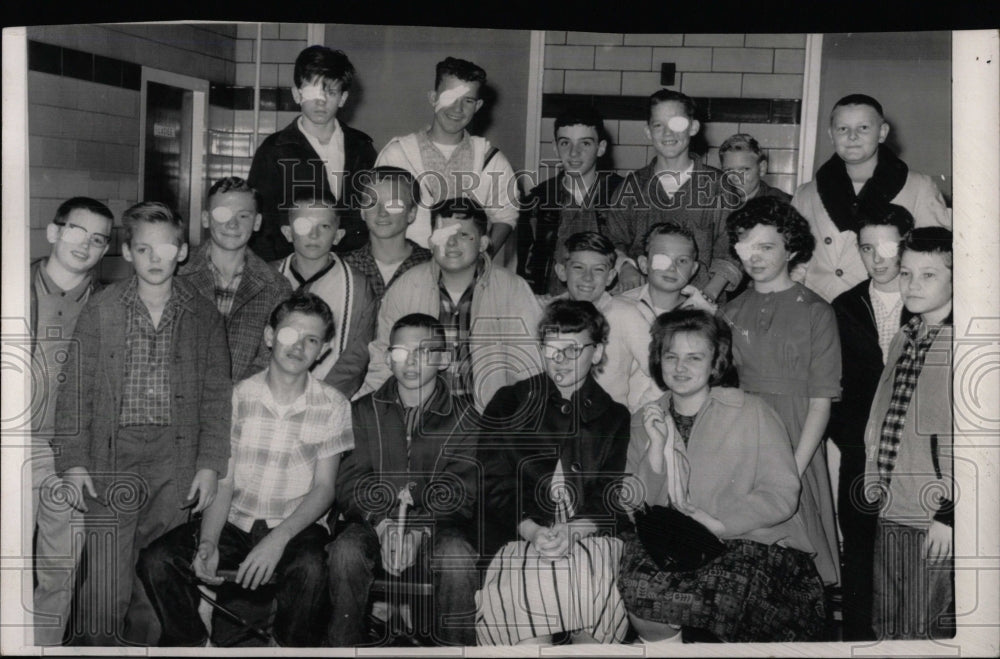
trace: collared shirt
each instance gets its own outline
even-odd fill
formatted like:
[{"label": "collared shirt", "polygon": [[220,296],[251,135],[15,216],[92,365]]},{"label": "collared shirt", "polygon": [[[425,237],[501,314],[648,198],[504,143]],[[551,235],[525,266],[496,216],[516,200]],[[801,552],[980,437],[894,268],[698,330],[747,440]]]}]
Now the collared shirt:
[{"label": "collared shirt", "polygon": [[304,118],[300,116],[297,125],[298,129],[302,133],[324,163],[328,180],[335,199],[341,199],[343,186],[341,179],[344,173],[345,163],[344,133],[338,121],[334,118],[334,131],[329,140],[325,145],[304,129]]},{"label": "collared shirt", "polygon": [[227,284],[221,271],[215,265],[209,256],[207,260],[208,267],[212,274],[214,283],[214,297],[216,305],[219,311],[224,317],[228,317],[231,311],[236,294],[242,280],[244,267],[246,262],[245,258],[238,270]]},{"label": "collared shirt", "polygon": [[899,329],[903,303],[902,296],[898,291],[894,293],[884,293],[875,289],[873,281],[869,285],[869,291],[877,329],[879,346],[882,353],[883,363],[885,362],[892,339]]},{"label": "collared shirt", "polygon": [[941,326],[927,326],[926,334],[922,338],[918,338],[924,322],[920,315],[911,319],[901,330],[907,338],[896,366],[892,394],[886,416],[883,422],[878,450],[878,465],[879,479],[887,487],[890,482],[903,433],[906,414],[916,386],[927,352],[940,330]]},{"label": "collared shirt", "polygon": [[305,391],[289,405],[282,406],[276,402],[266,379],[268,369],[239,382],[233,389],[232,407],[231,460],[227,478],[233,481],[233,495],[227,520],[248,533],[255,520],[264,520],[271,529],[292,515],[313,486],[316,463],[354,448],[350,403],[332,387],[309,375]]},{"label": "collared shirt", "polygon": [[148,425],[171,425],[171,390],[170,383],[172,338],[181,298],[185,294],[177,287],[173,287],[169,298],[164,307],[159,324],[154,327],[150,312],[139,297],[137,290],[137,278],[133,275],[132,282],[122,290],[120,299],[126,309],[126,334],[125,373],[119,422],[119,426]]},{"label": "collared shirt", "polygon": [[367,278],[372,287],[376,300],[380,300],[389,286],[404,273],[415,265],[431,260],[432,254],[429,250],[408,239],[407,243],[412,250],[409,256],[399,263],[390,279],[386,280],[371,251],[371,244],[369,243],[358,249],[342,255],[343,260],[353,267]]},{"label": "collared shirt", "polygon": [[440,305],[438,318],[444,327],[449,344],[453,349],[453,359],[448,369],[450,389],[457,396],[471,391],[472,375],[471,353],[469,342],[473,293],[483,268],[482,257],[476,264],[475,276],[456,303],[444,284],[443,279],[439,277],[438,282]]}]

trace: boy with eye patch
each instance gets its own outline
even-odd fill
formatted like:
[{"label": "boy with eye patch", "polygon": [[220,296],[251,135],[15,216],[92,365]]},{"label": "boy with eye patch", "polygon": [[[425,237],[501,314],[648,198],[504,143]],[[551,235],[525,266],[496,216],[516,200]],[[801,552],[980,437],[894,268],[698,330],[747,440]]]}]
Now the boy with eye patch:
[{"label": "boy with eye patch", "polygon": [[[434,588],[433,635],[440,645],[475,645],[471,614],[475,608],[474,595],[479,583],[476,561],[478,471],[475,460],[478,420],[471,397],[452,393],[445,374],[451,359],[443,325],[431,315],[416,313],[404,315],[392,325],[385,361],[393,375],[376,391],[352,403],[355,450],[344,460],[338,480],[337,501],[346,522],[327,551],[333,609],[327,639],[332,647],[356,646],[366,639],[364,617],[377,566],[394,576],[411,569],[430,570]],[[412,503],[401,522],[400,510],[405,506],[398,496],[405,491]],[[376,495],[385,489],[394,495],[389,502]]]},{"label": "boy with eye patch", "polygon": [[334,339],[311,367],[313,375],[336,388],[349,399],[357,392],[364,380],[368,362],[368,343],[373,339],[378,305],[367,278],[331,250],[346,235],[341,225],[341,213],[329,196],[307,189],[295,197],[295,205],[288,213],[289,223],[281,228],[285,239],[293,245],[294,253],[273,264],[277,270],[296,291],[306,291],[316,294],[330,306],[334,319]]},{"label": "boy with eye patch", "polygon": [[264,329],[272,309],[293,291],[288,282],[248,247],[251,237],[260,229],[262,221],[260,194],[245,180],[236,176],[219,179],[211,186],[201,218],[202,227],[208,230],[208,239],[179,270],[178,276],[215,304],[225,323],[230,352],[233,382],[237,382],[265,368],[271,355],[263,340]]},{"label": "boy with eye patch", "polygon": [[[332,310],[316,295],[298,291],[274,309],[265,332],[265,341],[272,347],[269,368],[238,383],[232,390],[231,456],[226,477],[220,481],[218,495],[202,517],[161,537],[141,554],[138,572],[163,627],[159,646],[204,646],[209,634],[198,613],[198,582],[217,588],[217,601],[258,627],[265,627],[274,601],[273,636],[277,646],[320,646],[330,614],[324,546],[330,541],[325,516],[333,502],[341,454],[354,448],[350,404],[336,389],[317,380],[308,370],[334,337]],[[218,614],[213,619],[211,643],[218,645],[235,645],[247,641],[247,630]],[[235,570],[235,577],[228,583],[218,570]]]},{"label": "boy with eye patch", "polygon": [[216,495],[218,478],[226,474],[232,386],[229,354],[224,323],[214,304],[200,295],[190,284],[174,276],[176,265],[187,256],[184,224],[168,207],[157,202],[142,202],[123,212],[123,258],[134,266],[134,275],[93,295],[79,316],[56,405],[55,465],[67,486],[68,501],[85,516],[87,568],[79,591],[80,615],[70,633],[71,644],[94,645],[155,644],[160,628],[148,599],[134,574],[138,553],[154,540],[209,507]]},{"label": "boy with eye patch", "polygon": [[368,236],[357,210],[360,193],[356,173],[373,167],[376,155],[370,136],[343,123],[336,117],[347,101],[356,75],[353,65],[343,52],[314,44],[300,52],[294,64],[292,95],[301,110],[300,116],[288,126],[266,138],[255,153],[248,177],[251,185],[261,192],[262,229],[252,238],[251,247],[267,263],[292,253],[291,245],[280,234],[297,193],[304,189],[329,196],[337,201],[337,208],[344,211],[343,224],[345,233],[337,251],[350,251],[363,245]]}]

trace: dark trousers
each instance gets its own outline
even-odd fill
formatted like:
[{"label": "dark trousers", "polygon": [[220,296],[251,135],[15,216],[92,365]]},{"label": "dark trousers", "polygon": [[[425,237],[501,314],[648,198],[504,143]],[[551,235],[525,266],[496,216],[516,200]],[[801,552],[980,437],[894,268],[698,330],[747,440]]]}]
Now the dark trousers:
[{"label": "dark trousers", "polygon": [[[330,534],[322,527],[314,523],[289,541],[275,570],[272,585],[258,586],[256,591],[244,589],[238,584],[228,582],[218,587],[216,601],[257,626],[267,629],[272,602],[277,603],[273,627],[274,639],[282,646],[314,647],[321,645],[329,614],[325,550]],[[200,522],[191,522],[161,537],[141,553],[137,571],[162,626],[159,646],[203,646],[208,638],[208,633],[198,614],[200,599],[190,565],[197,548]],[[247,555],[269,532],[265,523],[258,519],[248,533],[227,522],[219,537],[219,569],[237,569]],[[216,613],[213,619],[213,644],[228,646],[244,644],[255,639],[252,633],[222,614]]]},{"label": "dark trousers", "polygon": [[874,547],[877,517],[877,508],[865,500],[863,493],[865,458],[863,446],[841,447],[838,492],[838,519],[843,538],[842,567],[842,585],[843,641],[875,640],[872,628],[872,582]]},{"label": "dark trousers", "polygon": [[[433,586],[432,632],[436,643],[443,645],[475,646],[475,593],[479,586],[479,573],[476,566],[477,554],[463,532],[455,527],[439,527],[433,529],[430,540],[425,539],[417,553],[413,570],[429,570]],[[332,647],[352,647],[366,643],[365,616],[369,603],[369,592],[374,581],[376,566],[381,564],[380,544],[376,533],[369,523],[350,522],[335,538],[328,550],[332,615],[329,623],[328,640]]]}]

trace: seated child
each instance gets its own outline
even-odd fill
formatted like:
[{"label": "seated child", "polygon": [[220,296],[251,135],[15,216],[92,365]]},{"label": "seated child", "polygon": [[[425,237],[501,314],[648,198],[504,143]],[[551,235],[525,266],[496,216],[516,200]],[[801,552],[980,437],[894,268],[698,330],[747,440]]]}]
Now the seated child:
[{"label": "seated child", "polygon": [[[479,472],[475,460],[477,417],[470,397],[452,395],[441,372],[447,368],[449,353],[442,325],[432,316],[411,313],[394,322],[386,358],[393,375],[379,390],[352,402],[355,449],[344,461],[338,483],[337,501],[346,522],[328,549],[333,609],[327,638],[332,647],[357,646],[365,639],[365,612],[377,565],[394,576],[415,566],[431,570],[434,589],[433,635],[441,645],[475,645],[472,615],[479,574],[475,566],[478,542],[477,512]],[[410,509],[397,496],[387,503],[372,499],[372,492],[386,488],[409,495]],[[436,504],[434,493],[447,492],[448,506]]]},{"label": "seated child", "polygon": [[284,257],[293,250],[281,236],[281,229],[298,190],[309,189],[316,195],[323,194],[337,200],[339,209],[343,211],[345,235],[340,244],[340,251],[349,251],[361,246],[366,238],[366,229],[355,211],[360,193],[356,185],[355,173],[369,168],[374,164],[375,152],[370,136],[339,122],[337,114],[347,101],[355,76],[355,69],[344,52],[317,45],[306,47],[297,57],[294,66],[292,96],[301,109],[301,116],[283,129],[269,136],[255,152],[248,178],[251,184],[261,195],[262,228],[251,241],[251,248],[264,260],[268,262]]},{"label": "seated child", "polygon": [[70,489],[66,499],[86,515],[88,560],[78,598],[83,603],[70,644],[101,645],[154,644],[159,634],[156,616],[134,574],[138,553],[159,536],[186,522],[189,514],[203,511],[215,497],[219,475],[224,474],[229,454],[228,436],[232,383],[224,323],[215,306],[182,279],[173,277],[177,264],[187,256],[184,224],[163,203],[142,201],[123,212],[123,257],[134,266],[135,274],[93,295],[79,316],[56,403],[55,466]]},{"label": "seated child", "polygon": [[767,154],[752,136],[744,133],[737,133],[726,139],[719,148],[720,163],[724,173],[723,182],[723,193],[732,209],[742,206],[747,200],[760,196],[772,196],[786,202],[791,202],[791,196],[782,190],[771,186],[762,179],[767,174],[768,162]]},{"label": "seated child", "polygon": [[291,285],[247,246],[252,236],[259,228],[262,221],[258,192],[240,177],[226,177],[215,182],[209,190],[206,206],[201,218],[202,226],[209,231],[209,238],[178,271],[178,277],[190,284],[200,293],[215,304],[225,323],[231,359],[233,381],[237,382],[265,368],[271,356],[262,338],[271,310],[291,293]]},{"label": "seated child", "polygon": [[541,308],[524,279],[497,267],[486,255],[489,244],[486,211],[469,197],[442,201],[431,210],[435,230],[431,237],[433,260],[413,267],[399,278],[383,297],[378,314],[377,336],[368,348],[371,356],[363,393],[377,390],[391,374],[386,358],[392,326],[399,318],[412,313],[423,313],[439,319],[445,329],[454,356],[447,372],[452,393],[473,395],[479,411],[501,387],[540,372],[540,361],[536,345],[529,343],[529,329],[541,317]]},{"label": "seated child", "polygon": [[879,505],[874,551],[874,592],[873,625],[877,639],[920,639],[949,638],[955,635],[954,567],[953,556],[954,513],[952,395],[952,232],[940,227],[925,227],[913,229],[902,241],[899,284],[906,310],[914,314],[892,341],[865,432],[866,461],[865,490],[869,500]]},{"label": "seated child", "polygon": [[598,162],[607,149],[608,141],[602,118],[592,106],[583,106],[562,112],[554,121],[555,150],[561,164],[561,172],[532,189],[523,204],[524,208],[518,221],[518,274],[525,278],[537,294],[560,294],[566,289],[554,270],[565,258],[564,244],[571,235],[581,232],[595,232],[602,235],[606,234],[608,204],[611,196],[622,180],[614,171],[598,170]]},{"label": "seated child", "polygon": [[866,279],[866,271],[856,248],[859,216],[880,217],[886,215],[888,203],[904,206],[913,216],[917,227],[932,226],[951,227],[951,217],[939,190],[930,177],[914,172],[884,144],[891,126],[885,121],[881,104],[872,97],[861,94],[851,94],[837,101],[832,111],[828,133],[836,153],[816,171],[816,179],[800,185],[791,203],[808,221],[817,244],[813,257],[797,274],[806,285],[828,301]]},{"label": "seated child", "polygon": [[407,231],[407,236],[421,246],[430,248],[428,240],[432,230],[432,221],[428,209],[437,202],[468,194],[487,211],[492,254],[501,254],[506,241],[518,221],[517,187],[513,170],[504,154],[482,137],[469,135],[466,128],[483,105],[482,90],[486,83],[486,72],[480,67],[466,60],[448,57],[437,64],[433,91],[427,94],[434,113],[430,128],[390,140],[379,154],[376,164],[400,167],[409,171],[421,181],[423,202],[418,210],[416,220]]},{"label": "seated child", "polygon": [[900,328],[913,315],[905,308],[899,288],[900,261],[898,251],[899,242],[913,227],[913,217],[905,208],[890,203],[888,215],[877,218],[859,217],[859,253],[870,278],[838,296],[832,303],[837,319],[842,355],[842,399],[833,404],[828,432],[840,451],[837,503],[837,516],[843,540],[843,640],[873,640],[871,625],[871,582],[873,547],[877,516],[870,506],[863,504],[862,485],[865,461],[864,432],[890,343]]},{"label": "seated child", "polygon": [[431,260],[431,254],[429,250],[406,238],[406,231],[415,220],[420,200],[420,188],[413,175],[405,169],[383,166],[371,170],[361,201],[361,215],[368,229],[369,239],[365,245],[342,256],[344,261],[366,276],[372,288],[375,300],[380,301],[386,290],[396,279],[413,266]]},{"label": "seated child", "polygon": [[[349,403],[339,392],[310,375],[309,368],[335,336],[331,309],[316,295],[298,292],[274,309],[264,334],[272,350],[268,369],[236,384],[232,393],[231,456],[226,477],[220,481],[218,494],[202,517],[161,536],[141,554],[137,572],[163,626],[159,646],[202,646],[210,636],[198,614],[199,582],[217,587],[217,602],[240,614],[276,600],[272,635],[279,646],[320,646],[329,616],[329,599],[323,549],[330,539],[323,518],[333,501],[340,454],[353,448]],[[214,616],[212,639],[216,645],[232,638],[236,626],[223,615]],[[224,585],[218,570],[236,570],[234,583]]]},{"label": "seated child", "polygon": [[295,290],[315,293],[330,306],[334,320],[334,338],[310,369],[315,377],[333,386],[346,397],[352,397],[363,384],[368,360],[367,345],[374,335],[377,307],[368,279],[330,250],[345,236],[340,224],[341,213],[328,196],[307,189],[295,198],[295,206],[288,211],[289,223],[280,228],[284,237],[294,247],[294,253],[273,264]]},{"label": "seated child", "polygon": [[[730,252],[725,222],[729,212],[721,192],[721,172],[703,163],[703,159],[689,153],[690,142],[700,129],[695,101],[680,92],[662,89],[650,96],[650,111],[646,132],[657,155],[649,165],[629,174],[614,195],[608,221],[608,236],[618,249],[621,260],[640,257],[644,237],[652,225],[669,221],[688,229],[694,236],[701,266],[693,282],[713,303],[726,288],[738,285],[742,276],[737,263]],[[623,291],[639,286],[643,280],[635,263],[624,261],[619,268]]]},{"label": "seated child", "polygon": [[61,483],[55,472],[54,457],[51,443],[55,425],[55,397],[62,368],[62,356],[68,349],[80,313],[92,294],[101,289],[95,270],[109,247],[114,219],[112,212],[101,202],[87,197],[74,197],[60,204],[53,219],[46,228],[46,238],[52,247],[48,257],[32,263],[29,278],[30,286],[32,357],[36,365],[32,372],[35,388],[45,399],[38,401],[37,411],[32,417],[32,510],[36,534],[34,548],[36,585],[34,590],[35,644],[42,646],[60,645],[69,616],[73,589],[74,569],[64,567],[66,557],[72,556],[74,563],[79,560],[79,549],[73,547],[71,523],[73,508],[59,503],[58,497]]}]

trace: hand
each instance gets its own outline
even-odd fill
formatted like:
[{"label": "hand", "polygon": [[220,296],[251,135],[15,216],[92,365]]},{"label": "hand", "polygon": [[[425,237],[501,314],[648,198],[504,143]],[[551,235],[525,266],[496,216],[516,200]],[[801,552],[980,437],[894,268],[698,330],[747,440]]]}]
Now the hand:
[{"label": "hand", "polygon": [[953,541],[953,529],[940,521],[934,520],[928,529],[925,544],[925,553],[926,557],[929,562],[942,562],[947,560],[952,557]]},{"label": "hand", "polygon": [[643,277],[641,273],[635,266],[626,261],[620,268],[618,277],[621,284],[622,290],[629,290],[643,284]]},{"label": "hand", "polygon": [[219,585],[225,580],[221,577],[217,576],[217,571],[219,559],[219,552],[216,543],[209,540],[202,540],[199,545],[192,563],[193,570],[197,578],[206,583],[212,585]]},{"label": "hand", "polygon": [[287,544],[287,540],[275,529],[262,539],[249,553],[239,567],[236,577],[236,582],[246,588],[253,590],[270,580]]},{"label": "hand", "polygon": [[687,504],[687,510],[680,510],[706,527],[711,532],[718,537],[725,533],[725,527],[722,522],[699,508],[694,507]]},{"label": "hand", "polygon": [[543,558],[555,560],[564,556],[569,547],[570,541],[570,531],[567,523],[557,523],[549,527],[539,527],[531,543]]},{"label": "hand", "polygon": [[667,426],[666,415],[661,407],[656,403],[649,403],[642,409],[643,419],[643,425],[650,440],[650,450],[657,446],[659,450],[662,454],[662,449],[668,438],[669,431]]},{"label": "hand", "polygon": [[189,502],[194,499],[197,493],[197,503],[192,510],[192,514],[196,514],[203,511],[214,501],[218,488],[218,480],[217,471],[210,469],[199,469],[193,479],[186,498]]},{"label": "hand", "polygon": [[681,290],[681,294],[688,297],[680,306],[681,309],[697,309],[705,311],[713,315],[717,312],[719,306],[714,303],[709,301],[704,295],[701,290],[694,286],[688,285]]},{"label": "hand", "polygon": [[[421,543],[423,533],[422,529],[412,527],[404,532],[396,522],[387,518],[380,522],[376,530],[380,542],[382,563],[384,570],[396,577],[415,563],[416,555]],[[398,536],[403,532],[402,539]]]},{"label": "hand", "polygon": [[83,467],[73,467],[64,471],[63,479],[71,489],[71,498],[70,503],[75,509],[81,512],[86,513],[89,509],[84,500],[83,489],[89,494],[91,498],[98,498],[92,480],[87,469]]},{"label": "hand", "polygon": [[792,268],[789,273],[790,277],[794,282],[801,283],[805,282],[808,266],[806,263],[801,263]]}]

